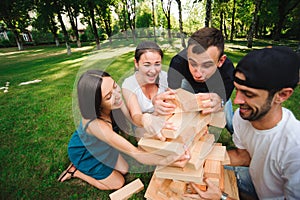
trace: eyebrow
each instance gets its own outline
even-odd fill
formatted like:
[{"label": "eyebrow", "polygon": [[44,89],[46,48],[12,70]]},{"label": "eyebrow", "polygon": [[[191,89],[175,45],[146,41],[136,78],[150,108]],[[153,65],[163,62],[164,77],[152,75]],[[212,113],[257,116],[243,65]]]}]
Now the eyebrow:
[{"label": "eyebrow", "polygon": [[104,98],[105,98],[113,93],[112,92],[114,86],[116,82],[114,80],[113,85],[113,86],[111,90],[105,95],[104,94]]}]

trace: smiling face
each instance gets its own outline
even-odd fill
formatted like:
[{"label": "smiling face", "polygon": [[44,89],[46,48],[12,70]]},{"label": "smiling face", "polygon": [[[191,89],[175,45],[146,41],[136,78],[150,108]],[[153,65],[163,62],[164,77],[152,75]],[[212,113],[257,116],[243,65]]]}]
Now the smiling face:
[{"label": "smiling face", "polygon": [[150,84],[154,84],[155,83],[158,76],[161,71],[162,64],[161,66],[162,59],[161,55],[156,51],[147,51],[141,55],[139,61],[135,60],[135,66],[138,71],[136,73],[138,81],[140,85]]},{"label": "smiling face", "polygon": [[194,49],[195,45],[192,45],[188,47],[187,56],[189,65],[189,69],[193,77],[196,82],[203,82],[207,81],[216,71],[218,69],[216,68],[221,66],[226,58],[220,57],[223,59],[219,59],[220,53],[217,47],[213,46],[207,47],[209,48],[205,51],[201,53],[197,53],[193,52],[193,47]]},{"label": "smiling face", "polygon": [[[267,90],[257,89],[252,88],[242,85],[238,84],[235,82],[234,84],[236,88],[236,96],[234,100],[234,103],[240,106],[240,110],[239,113],[242,118],[246,120],[253,121],[259,120],[265,116],[270,110],[272,106],[273,100],[273,96],[274,95],[270,96],[268,91]],[[241,73],[240,72],[236,72],[235,76],[241,80],[245,80],[245,76]]]},{"label": "smiling face", "polygon": [[110,77],[103,77],[102,86],[101,84],[102,96],[102,103],[101,101],[102,112],[109,111],[111,110],[120,108],[122,106],[123,102],[121,94],[121,90],[117,83]]}]

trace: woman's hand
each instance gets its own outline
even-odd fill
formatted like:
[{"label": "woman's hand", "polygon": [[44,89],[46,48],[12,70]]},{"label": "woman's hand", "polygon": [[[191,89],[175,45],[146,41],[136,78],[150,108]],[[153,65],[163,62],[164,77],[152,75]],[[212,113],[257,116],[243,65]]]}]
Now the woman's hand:
[{"label": "woman's hand", "polygon": [[171,102],[174,100],[175,100],[175,91],[169,89],[165,92],[157,95],[152,99],[152,103],[154,106],[154,114],[159,115],[169,115],[173,113],[176,107],[176,105]]}]

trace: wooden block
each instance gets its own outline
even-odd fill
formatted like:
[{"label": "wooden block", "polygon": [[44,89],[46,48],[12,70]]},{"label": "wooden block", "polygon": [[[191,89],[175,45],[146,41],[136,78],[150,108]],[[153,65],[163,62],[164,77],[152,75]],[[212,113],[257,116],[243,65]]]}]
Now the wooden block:
[{"label": "wooden block", "polygon": [[198,102],[196,96],[192,93],[188,91],[181,88],[175,90],[176,92],[175,97],[176,95],[176,102],[175,104],[184,112],[198,111],[203,110],[203,109],[199,103]]},{"label": "wooden block", "polygon": [[165,129],[167,128],[162,129],[161,132],[164,137],[174,139],[178,137],[185,128],[186,127],[192,124],[190,123],[193,119],[198,113],[199,112],[186,112],[184,113],[175,113],[166,121],[171,122],[172,122],[175,127],[177,128],[177,130]]},{"label": "wooden block", "polygon": [[168,166],[164,167],[157,167],[154,173],[155,173],[156,177],[167,179],[179,180],[182,181],[199,183],[203,183],[203,169],[201,168],[198,170],[192,169],[188,167],[181,168],[177,167],[173,167]]},{"label": "wooden block", "polygon": [[210,151],[212,150],[214,141],[214,135],[212,134],[206,134],[202,136],[199,141],[196,141],[191,149],[191,158],[188,163],[188,167],[189,166],[192,168],[197,170],[203,166],[203,163]]},{"label": "wooden block", "polygon": [[[206,191],[207,189],[207,185],[203,184],[198,184],[194,183],[194,187],[195,186],[202,191]],[[187,187],[189,191],[188,193],[197,194],[196,190],[195,190],[191,184],[189,183]]]},{"label": "wooden block", "polygon": [[230,170],[224,169],[224,192],[226,192],[230,197],[234,199],[239,200],[239,197],[237,183],[236,177],[234,171]]},{"label": "wooden block", "polygon": [[165,179],[162,179],[158,178],[154,175],[153,175],[150,181],[146,191],[144,195],[145,198],[148,199],[155,200],[157,199],[161,199],[157,193],[157,189],[160,188]]},{"label": "wooden block", "polygon": [[199,132],[210,123],[211,119],[211,115],[210,114],[204,115],[200,113],[197,113],[199,114],[195,116],[192,123],[196,125],[194,125],[195,129],[196,134],[197,133]]},{"label": "wooden block", "polygon": [[221,191],[224,191],[225,187],[224,189],[224,175],[225,177],[224,172],[224,168],[225,167],[221,166],[221,175],[219,185],[219,189],[220,187]]},{"label": "wooden block", "polygon": [[173,180],[170,184],[169,186],[170,190],[174,192],[179,195],[181,195],[185,193],[186,192],[187,184],[186,182],[175,180]]},{"label": "wooden block", "polygon": [[110,194],[109,196],[111,200],[123,200],[127,199],[133,195],[135,193],[137,193],[143,190],[144,186],[140,179],[137,179],[124,186],[118,190]]},{"label": "wooden block", "polygon": [[211,120],[209,124],[212,126],[218,127],[220,128],[224,128],[226,124],[226,122],[225,113],[222,111],[223,112],[211,113]]},{"label": "wooden block", "polygon": [[226,148],[227,147],[223,146],[214,145],[212,149],[207,156],[206,159],[211,160],[223,161],[225,160]]},{"label": "wooden block", "polygon": [[220,179],[221,177],[221,168],[223,168],[222,164],[221,166],[221,161],[211,160],[206,159],[204,166],[204,177],[211,178],[215,178]]},{"label": "wooden block", "polygon": [[138,143],[139,147],[143,148],[146,151],[150,152],[154,154],[160,155],[167,156],[171,154],[181,155],[184,154],[185,151],[184,146],[182,143],[172,142],[161,141],[159,140],[147,138],[141,138]]},{"label": "wooden block", "polygon": [[223,162],[222,161],[222,165],[230,165],[231,163],[229,155],[227,151],[225,153],[225,158]]}]

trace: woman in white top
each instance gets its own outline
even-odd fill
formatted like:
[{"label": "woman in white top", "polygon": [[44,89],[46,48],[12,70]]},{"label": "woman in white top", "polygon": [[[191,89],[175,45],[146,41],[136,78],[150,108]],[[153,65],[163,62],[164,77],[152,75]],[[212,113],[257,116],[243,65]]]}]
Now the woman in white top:
[{"label": "woman in white top", "polygon": [[135,68],[135,73],[131,76],[125,79],[122,85],[122,92],[127,106],[131,116],[135,124],[140,127],[144,127],[146,131],[152,133],[150,134],[156,133],[160,139],[164,139],[160,133],[161,128],[165,125],[164,120],[156,116],[154,112],[154,107],[152,103],[152,98],[158,94],[164,92],[168,88],[167,79],[167,73],[164,71],[162,71],[162,65],[163,53],[161,49],[155,42],[149,41],[143,41],[136,47],[134,60]]}]

